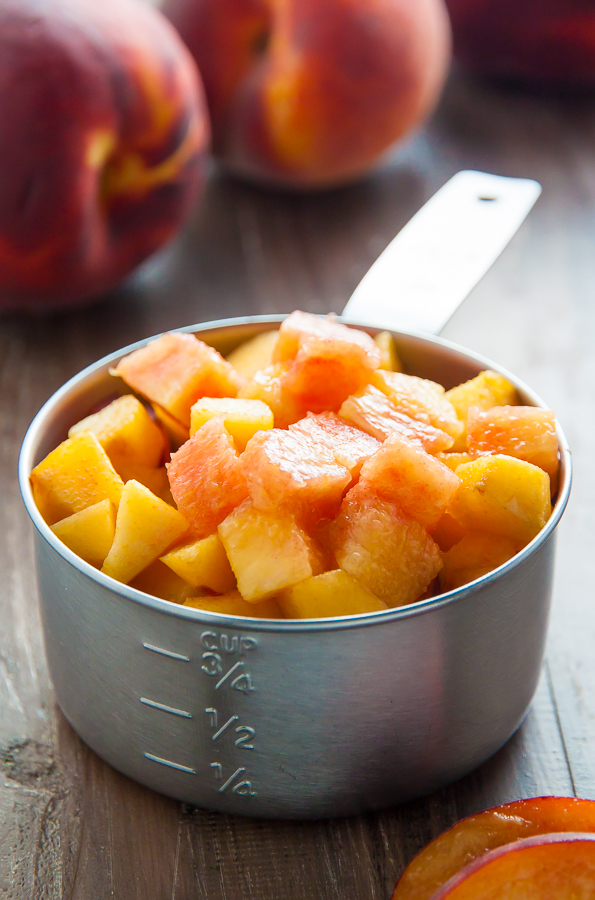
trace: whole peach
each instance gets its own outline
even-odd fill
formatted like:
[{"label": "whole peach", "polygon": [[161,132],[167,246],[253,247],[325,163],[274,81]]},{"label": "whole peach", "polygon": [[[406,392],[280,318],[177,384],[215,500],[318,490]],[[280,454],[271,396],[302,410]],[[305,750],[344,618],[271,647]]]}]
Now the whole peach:
[{"label": "whole peach", "polygon": [[0,309],[45,308],[78,304],[109,289],[176,232],[195,200],[203,179],[203,163],[209,140],[208,115],[196,66],[169,21],[140,0],[0,0]]},{"label": "whole peach", "polygon": [[456,53],[463,63],[481,74],[524,81],[536,84],[575,87],[595,87],[595,0],[446,0],[451,15]]},{"label": "whole peach", "polygon": [[430,112],[440,93],[449,60],[450,44],[448,19],[442,0],[165,0],[163,10],[176,26],[195,57],[204,80],[213,129],[215,154],[231,169],[255,180],[293,187],[322,187],[352,180],[374,167],[387,150]]}]

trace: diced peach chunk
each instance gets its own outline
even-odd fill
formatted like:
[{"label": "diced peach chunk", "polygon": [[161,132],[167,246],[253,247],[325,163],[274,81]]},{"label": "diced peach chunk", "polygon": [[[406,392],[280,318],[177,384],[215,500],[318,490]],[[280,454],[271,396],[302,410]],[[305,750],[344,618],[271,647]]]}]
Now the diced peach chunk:
[{"label": "diced peach chunk", "polygon": [[466,451],[466,432],[468,411],[472,407],[477,407],[482,410],[487,410],[495,406],[515,405],[519,402],[516,389],[504,376],[491,370],[484,370],[474,378],[447,391],[445,395],[454,407],[458,417],[464,425],[464,429],[457,439],[454,449],[461,452]]},{"label": "diced peach chunk", "polygon": [[403,412],[398,411],[396,407],[384,393],[372,385],[368,385],[365,389],[347,399],[340,408],[339,416],[383,442],[394,431],[411,440],[419,442],[428,453],[435,453],[449,449],[453,444],[452,436],[430,424],[420,421]]},{"label": "diced peach chunk", "polygon": [[329,338],[309,337],[302,344],[294,361],[282,380],[283,387],[293,395],[309,411],[318,412],[329,410],[337,410],[349,395],[358,391],[366,385],[379,363],[379,353],[372,340],[369,339],[375,354],[356,342]]},{"label": "diced peach chunk", "polygon": [[551,513],[549,476],[541,469],[527,462],[503,455],[481,457],[457,468],[457,474],[461,480],[461,484],[447,511],[467,530],[481,530],[504,535],[524,544],[536,536],[546,523]]},{"label": "diced peach chunk", "polygon": [[118,473],[125,483],[131,480],[136,480],[145,486],[153,493],[168,502],[171,497],[167,473],[165,466],[154,468],[138,464],[123,462],[118,465]]},{"label": "diced peach chunk", "polygon": [[464,426],[458,418],[453,406],[445,396],[444,387],[432,381],[398,372],[376,371],[370,380],[373,385],[387,395],[399,412],[403,412],[412,418],[433,426],[452,436],[455,440],[463,431]]},{"label": "diced peach chunk", "polygon": [[248,492],[240,461],[232,440],[220,417],[207,421],[172,457],[167,470],[172,494],[180,512],[187,518],[198,537],[205,537],[214,532],[221,521],[240,503],[247,497]]},{"label": "diced peach chunk", "polygon": [[135,464],[155,468],[162,462],[166,451],[166,442],[162,431],[150,416],[141,402],[132,395],[125,395],[118,398],[95,414],[89,416],[75,424],[69,431],[69,437],[86,430],[94,433],[117,471],[120,463]]},{"label": "diced peach chunk", "polygon": [[94,565],[100,566],[109,552],[115,534],[115,508],[109,499],[104,499],[60,521],[52,526],[52,531],[65,545],[81,558]]},{"label": "diced peach chunk", "polygon": [[169,439],[170,449],[174,451],[189,439],[189,427],[178,420],[158,404],[151,403],[156,418],[165,431]]},{"label": "diced peach chunk", "polygon": [[191,335],[180,333],[167,333],[121,359],[112,373],[119,376],[134,390],[158,404],[184,425],[190,425],[190,408],[197,399],[203,396],[219,397],[226,396],[236,396],[238,389],[243,383],[242,377],[216,350]]},{"label": "diced peach chunk", "polygon": [[235,398],[202,398],[192,406],[190,434],[194,434],[206,422],[217,416],[222,416],[226,430],[232,437],[239,452],[243,452],[248,441],[256,432],[273,428],[274,424],[274,418],[271,410],[263,401]]},{"label": "diced peach chunk", "polygon": [[280,593],[276,599],[285,617],[291,619],[332,617],[336,616],[353,615],[387,609],[387,605],[346,572],[341,569],[336,569],[309,578]]},{"label": "diced peach chunk", "polygon": [[475,457],[487,454],[502,454],[524,460],[541,468],[548,473],[554,492],[557,485],[559,458],[558,440],[555,429],[555,416],[553,411],[531,407],[515,406],[498,406],[485,411],[472,407],[468,414],[468,434],[467,441],[470,454]]},{"label": "diced peach chunk", "polygon": [[368,588],[373,594],[386,602],[389,608],[415,602],[427,588],[442,566],[441,554],[437,546],[420,523],[406,514],[394,503],[373,494],[359,482],[347,495],[343,502],[339,516],[331,526],[331,538],[334,552],[339,566]]},{"label": "diced peach chunk", "polygon": [[244,378],[251,379],[259,371],[272,363],[274,350],[278,336],[278,331],[266,331],[244,342],[227,356],[227,360]]},{"label": "diced peach chunk", "polygon": [[322,567],[321,553],[310,537],[298,523],[294,516],[262,512],[256,509],[251,501],[247,500],[231,513],[217,529],[236,577],[239,591],[246,601],[255,603],[272,596],[281,590],[320,572]]},{"label": "diced peach chunk", "polygon": [[460,524],[457,520],[452,517],[449,512],[445,512],[439,520],[436,526],[432,531],[432,538],[438,545],[443,552],[448,551],[464,537],[467,532]]},{"label": "diced peach chunk", "polygon": [[443,556],[444,566],[439,575],[441,590],[445,592],[452,590],[477,579],[503,564],[517,553],[520,548],[519,543],[504,535],[475,531],[467,534]]},{"label": "diced peach chunk", "polygon": [[273,362],[281,362],[295,359],[303,345],[312,339],[331,342],[355,345],[368,359],[368,365],[372,370],[380,365],[380,352],[371,337],[361,330],[338,323],[330,316],[325,317],[299,311],[295,311],[283,321],[280,327],[273,357]]},{"label": "diced peach chunk", "polygon": [[162,557],[162,561],[188,583],[194,587],[205,587],[223,595],[233,590],[236,585],[236,580],[228,561],[224,548],[218,535],[214,534],[206,538],[177,547]]},{"label": "diced peach chunk", "polygon": [[131,480],[124,485],[116,519],[116,526],[114,539],[101,571],[124,584],[129,582],[151,563],[157,559],[188,531],[188,523],[182,514],[154,495],[146,488],[138,482]]},{"label": "diced peach chunk", "polygon": [[326,446],[333,454],[336,462],[348,469],[353,478],[357,478],[364,462],[368,458],[380,448],[380,442],[370,435],[356,427],[351,425],[331,412],[324,412],[319,414],[308,413],[306,417],[288,428],[291,432],[307,434],[319,447]]},{"label": "diced peach chunk", "polygon": [[109,499],[114,505],[118,505],[123,486],[122,480],[115,470],[97,438],[92,432],[84,431],[65,441],[48,454],[43,461],[34,468],[30,476],[34,498],[40,512],[47,523],[51,525],[104,499]]},{"label": "diced peach chunk", "polygon": [[290,367],[290,363],[274,363],[259,371],[238,391],[238,398],[261,400],[273,411],[275,427],[284,428],[302,418],[307,410],[284,386],[284,377]]},{"label": "diced peach chunk", "polygon": [[374,338],[374,342],[380,351],[381,359],[379,368],[384,370],[401,372],[403,369],[395,344],[394,339],[391,333],[386,330],[377,334]]},{"label": "diced peach chunk", "polygon": [[346,467],[337,463],[333,450],[317,441],[303,431],[274,429],[254,436],[248,444],[241,458],[241,462],[249,493],[256,508],[265,511],[272,511],[278,508],[291,511],[297,514],[307,514],[308,519],[334,515],[338,509],[344,493],[351,481],[351,474]]},{"label": "diced peach chunk", "polygon": [[272,598],[256,603],[248,603],[236,589],[222,596],[209,596],[189,597],[184,605],[194,608],[206,610],[215,613],[256,618],[283,619],[283,614],[276,600]]},{"label": "diced peach chunk", "polygon": [[158,559],[148,566],[129,582],[129,586],[146,593],[168,601],[183,605],[187,598],[194,593],[195,589],[181,578]]},{"label": "diced peach chunk", "polygon": [[436,458],[438,459],[447,466],[455,473],[459,465],[461,465],[471,461],[472,459],[471,455],[466,452],[440,452],[436,454]]},{"label": "diced peach chunk", "polygon": [[434,528],[460,485],[460,478],[440,461],[426,452],[419,444],[412,442],[394,432],[386,440],[377,453],[364,463],[361,471],[360,484],[375,493],[398,504],[405,513],[418,521],[428,530]]}]

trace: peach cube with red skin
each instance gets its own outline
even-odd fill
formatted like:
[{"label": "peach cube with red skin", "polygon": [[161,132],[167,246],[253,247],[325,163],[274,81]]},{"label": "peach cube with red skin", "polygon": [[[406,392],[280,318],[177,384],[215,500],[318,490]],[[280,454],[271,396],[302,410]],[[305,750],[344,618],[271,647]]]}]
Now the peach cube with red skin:
[{"label": "peach cube with red skin", "polygon": [[319,412],[327,410],[337,410],[348,396],[364,387],[380,364],[381,358],[380,351],[371,337],[363,332],[339,324],[329,319],[324,319],[304,313],[293,313],[281,326],[275,350],[275,361],[294,360],[283,378],[283,385],[308,411]]},{"label": "peach cube with red skin", "polygon": [[180,333],[167,333],[121,359],[112,373],[119,376],[133,389],[164,409],[185,426],[190,425],[190,408],[199,397],[235,397],[245,379],[214,349],[191,335]]},{"label": "peach cube with red skin", "polygon": [[448,450],[454,443],[452,436],[428,423],[420,421],[397,409],[388,396],[372,385],[367,385],[365,389],[347,398],[339,410],[339,416],[383,442],[391,434],[396,432],[413,441],[417,441],[430,453]]},{"label": "peach cube with red skin", "polygon": [[395,503],[372,493],[360,482],[345,497],[339,514],[330,527],[331,543],[338,565],[391,607],[412,603],[422,595],[442,567],[441,552],[424,527],[416,520],[409,516]]},{"label": "peach cube with red skin", "polygon": [[552,485],[552,493],[556,490],[557,484],[559,461],[558,441],[555,429],[555,415],[553,411],[531,407],[515,406],[500,406],[484,411],[472,406],[468,414],[468,430],[467,441],[469,453],[474,457],[490,454],[502,454],[524,460],[544,470],[549,475]]},{"label": "peach cube with red skin", "polygon": [[388,437],[378,452],[364,463],[361,472],[360,485],[381,496],[398,504],[403,511],[418,521],[427,529],[435,527],[460,485],[460,478],[449,468],[418,445],[395,433]]},{"label": "peach cube with red skin", "polygon": [[370,380],[374,386],[387,395],[398,411],[406,414],[412,418],[433,426],[447,433],[455,440],[464,430],[463,423],[458,419],[455,409],[446,397],[442,386],[432,381],[398,372],[376,371]]},{"label": "peach cube with red skin", "polygon": [[231,437],[225,429],[222,418],[214,418],[205,423],[171,458],[168,468],[168,474],[172,495],[179,509],[189,522],[197,538],[206,537],[213,533],[226,516],[249,495],[240,460]]},{"label": "peach cube with red skin", "polygon": [[346,422],[331,412],[324,412],[320,414],[309,413],[305,418],[290,426],[289,430],[295,433],[302,433],[308,435],[320,446],[324,446],[331,450],[337,463],[347,468],[354,479],[358,478],[363,462],[380,449],[381,443],[372,436]]},{"label": "peach cube with red skin", "polygon": [[240,460],[250,496],[256,508],[265,511],[273,511],[279,508],[315,519],[336,514],[345,491],[351,482],[351,473],[345,466],[338,463],[333,450],[304,431],[273,429],[255,435],[248,443]]}]

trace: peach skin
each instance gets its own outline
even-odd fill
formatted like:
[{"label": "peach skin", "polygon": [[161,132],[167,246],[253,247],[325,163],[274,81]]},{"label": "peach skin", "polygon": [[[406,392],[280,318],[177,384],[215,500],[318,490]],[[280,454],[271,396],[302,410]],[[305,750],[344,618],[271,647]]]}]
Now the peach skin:
[{"label": "peach skin", "polygon": [[228,168],[255,181],[296,188],[317,188],[352,181],[376,166],[390,147],[429,114],[440,92],[449,60],[450,45],[448,19],[442,0],[166,0],[164,10],[178,29],[194,56],[203,76],[213,127],[215,153]]},{"label": "peach skin", "polygon": [[0,310],[74,305],[107,291],[174,234],[192,207],[201,186],[210,130],[201,82],[192,59],[167,19],[140,0],[0,0],[0,199]]}]

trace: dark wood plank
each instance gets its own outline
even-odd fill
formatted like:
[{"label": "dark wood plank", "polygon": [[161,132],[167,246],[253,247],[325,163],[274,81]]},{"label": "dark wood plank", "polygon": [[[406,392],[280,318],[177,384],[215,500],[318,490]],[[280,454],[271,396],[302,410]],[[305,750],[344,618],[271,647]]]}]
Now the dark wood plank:
[{"label": "dark wood plank", "polygon": [[[42,317],[6,316],[0,326],[0,477],[3,501],[0,508],[0,772],[0,889],[8,898],[188,900],[192,898],[274,900],[291,893],[305,900],[387,898],[398,873],[418,849],[461,816],[490,805],[540,793],[573,793],[595,797],[595,767],[590,750],[595,736],[594,630],[589,569],[589,515],[595,496],[591,450],[595,436],[591,409],[595,375],[591,361],[595,326],[595,215],[595,121],[588,100],[560,101],[500,91],[455,76],[434,119],[383,172],[361,184],[319,195],[290,196],[241,185],[213,172],[204,203],[184,236],[141,270],[124,289],[87,310]],[[332,822],[274,823],[227,817],[183,807],[134,784],[105,765],[81,743],[54,706],[42,646],[32,569],[30,532],[15,483],[18,446],[34,412],[62,382],[92,360],[127,343],[168,328],[217,317],[304,309],[339,312],[366,269],[410,216],[453,173],[464,166],[540,179],[545,195],[508,249],[447,327],[445,335],[509,366],[545,396],[569,432],[577,464],[577,489],[560,533],[558,574],[546,673],[526,722],[511,742],[481,769],[435,796],[376,814]]]}]

